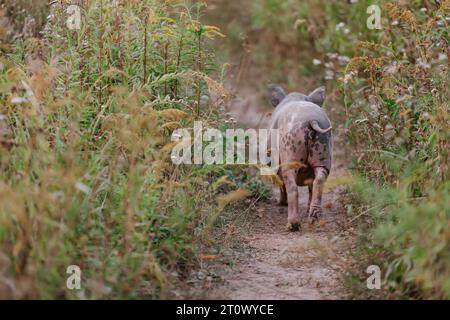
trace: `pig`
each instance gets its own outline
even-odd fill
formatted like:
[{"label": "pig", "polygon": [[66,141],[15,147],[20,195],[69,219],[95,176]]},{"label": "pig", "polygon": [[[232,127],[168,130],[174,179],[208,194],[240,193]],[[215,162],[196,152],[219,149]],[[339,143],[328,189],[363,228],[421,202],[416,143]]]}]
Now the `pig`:
[{"label": "pig", "polygon": [[300,227],[300,219],[298,197],[298,186],[307,186],[309,191],[308,213],[310,222],[314,223],[322,213],[321,202],[324,184],[331,170],[332,158],[332,143],[331,122],[322,108],[325,98],[325,87],[319,87],[307,95],[297,92],[287,94],[280,86],[270,86],[270,99],[274,110],[271,118],[270,129],[278,129],[279,135],[279,151],[280,163],[278,174],[284,183],[281,189],[280,205],[288,205],[288,219],[287,228],[291,231],[298,231]]}]

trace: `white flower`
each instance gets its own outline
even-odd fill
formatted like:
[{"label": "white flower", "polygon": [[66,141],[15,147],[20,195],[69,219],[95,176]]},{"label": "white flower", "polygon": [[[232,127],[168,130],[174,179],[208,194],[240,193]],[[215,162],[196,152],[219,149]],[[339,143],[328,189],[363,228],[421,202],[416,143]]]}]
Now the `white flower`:
[{"label": "white flower", "polygon": [[373,116],[378,116],[379,112],[379,108],[377,104],[371,104],[370,106],[371,112]]},{"label": "white flower", "polygon": [[338,58],[337,58],[339,62],[344,63],[348,63],[350,60],[351,59],[347,56],[338,56]]},{"label": "white flower", "polygon": [[299,26],[307,22],[307,20],[303,19],[298,19],[295,21],[294,28],[297,29],[298,29]]},{"label": "white flower", "polygon": [[12,104],[23,104],[28,102],[28,99],[23,97],[13,97],[11,101]]},{"label": "white flower", "polygon": [[446,54],[440,53],[438,57],[438,60],[441,61],[447,60],[448,58]]},{"label": "white flower", "polygon": [[321,65],[322,61],[321,63],[321,60],[317,59],[313,59],[312,62],[314,65]]},{"label": "white flower", "polygon": [[388,74],[393,74],[397,73],[398,69],[398,65],[396,61],[393,62],[393,63],[389,65],[385,68],[385,72]]},{"label": "white flower", "polygon": [[326,64],[325,62],[325,67],[329,69],[334,69],[334,64],[331,62],[327,62]]},{"label": "white flower", "polygon": [[63,200],[65,195],[66,194],[62,191],[56,191],[51,193],[51,197],[55,200]]},{"label": "white flower", "polygon": [[338,53],[327,53],[327,56],[332,60],[338,58]]},{"label": "white flower", "polygon": [[418,59],[417,64],[416,62],[417,66],[418,66],[424,69],[428,69],[432,66],[429,63],[421,59]]},{"label": "white flower", "polygon": [[347,74],[345,74],[343,80],[344,84],[347,84],[351,79],[352,81],[353,75],[352,73],[351,73]]},{"label": "white flower", "polygon": [[325,72],[325,80],[333,80],[334,78],[334,72],[331,70],[327,69]]},{"label": "white flower", "polygon": [[90,192],[90,188],[86,185],[80,182],[79,182],[75,183],[76,190],[77,189],[82,192],[86,194],[88,194]]},{"label": "white flower", "polygon": [[341,22],[337,24],[335,28],[337,32],[338,31],[342,29],[343,27],[344,29],[345,24],[344,22]]}]

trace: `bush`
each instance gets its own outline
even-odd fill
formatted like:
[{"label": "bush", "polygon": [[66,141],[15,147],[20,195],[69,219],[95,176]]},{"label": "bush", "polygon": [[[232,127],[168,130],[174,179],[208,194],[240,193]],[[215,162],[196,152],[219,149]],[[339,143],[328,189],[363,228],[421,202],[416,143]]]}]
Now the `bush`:
[{"label": "bush", "polygon": [[[58,1],[52,5],[42,38],[17,38],[11,43],[2,43],[3,56],[0,65],[0,140],[0,297],[5,298],[150,298],[167,296],[173,280],[182,281],[197,262],[196,254],[205,223],[215,206],[215,192],[204,181],[214,182],[223,172],[218,166],[195,173],[193,168],[173,165],[170,160],[171,145],[170,134],[176,128],[188,126],[199,116],[212,125],[220,120],[219,107],[208,102],[208,90],[220,90],[220,85],[206,75],[214,68],[213,56],[208,48],[210,39],[219,34],[216,27],[202,25],[184,3],[169,5],[157,0],[133,1],[111,1],[91,0],[82,8],[83,18],[80,30],[69,30],[65,25],[67,3]],[[71,291],[66,288],[66,270],[69,265],[78,265],[82,272],[82,291]],[[175,270],[179,277],[171,276]]]},{"label": "bush", "polygon": [[[408,5],[385,1],[328,1],[323,0],[289,1],[256,0],[246,10],[252,11],[250,30],[258,30],[261,35],[254,43],[253,51],[261,52],[268,67],[267,77],[274,81],[285,81],[287,77],[293,90],[302,89],[299,84],[317,74],[322,78],[318,81],[328,80],[330,88],[341,87],[336,99],[328,99],[334,121],[340,122],[353,151],[353,166],[358,180],[364,181],[355,185],[354,191],[358,204],[355,214],[362,227],[360,249],[372,247],[366,251],[367,258],[384,265],[383,271],[388,270],[384,286],[398,297],[450,298],[448,288],[450,240],[448,234],[450,215],[448,189],[449,173],[450,127],[448,103],[449,91],[449,48],[448,17],[450,2],[445,1],[435,4],[413,1]],[[366,27],[368,5],[380,5],[382,17],[382,30],[372,30]],[[319,59],[320,66],[311,66],[313,58]]]},{"label": "bush", "polygon": [[[369,180],[376,182],[377,187],[367,202],[370,207],[378,206],[383,209],[381,215],[379,209],[370,211],[373,219],[373,242],[394,257],[387,267],[386,285],[402,296],[413,294],[429,298],[450,298],[448,277],[450,268],[448,227],[450,222],[450,215],[448,186],[450,122],[448,116],[449,76],[447,44],[449,37],[445,19],[450,4],[447,0],[434,10],[416,10],[389,3],[384,7],[389,16],[389,28],[383,29],[377,42],[359,42],[360,55],[351,60],[343,76],[348,122],[348,135],[358,157],[355,162],[358,171]],[[359,189],[359,194],[364,195],[367,191]]]}]

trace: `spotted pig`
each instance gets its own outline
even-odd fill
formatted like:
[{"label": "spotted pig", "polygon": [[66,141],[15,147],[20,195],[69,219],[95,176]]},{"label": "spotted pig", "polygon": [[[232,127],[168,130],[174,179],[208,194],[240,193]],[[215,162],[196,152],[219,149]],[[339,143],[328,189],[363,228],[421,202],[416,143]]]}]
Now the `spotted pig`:
[{"label": "spotted pig", "polygon": [[272,115],[270,129],[279,129],[279,144],[280,166],[278,173],[285,185],[281,188],[281,196],[280,203],[288,206],[288,230],[297,231],[300,227],[300,217],[298,203],[298,186],[307,186],[309,190],[308,214],[311,222],[316,221],[321,213],[321,201],[324,184],[330,172],[332,160],[332,129],[330,121],[322,108],[325,97],[325,87],[319,87],[308,95],[296,92],[288,94],[279,86],[271,86],[271,103],[275,109]]}]

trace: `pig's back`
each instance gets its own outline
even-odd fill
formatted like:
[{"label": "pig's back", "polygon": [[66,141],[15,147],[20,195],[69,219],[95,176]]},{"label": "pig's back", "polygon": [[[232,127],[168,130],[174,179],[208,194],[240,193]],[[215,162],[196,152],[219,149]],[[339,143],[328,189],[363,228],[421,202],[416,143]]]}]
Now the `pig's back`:
[{"label": "pig's back", "polygon": [[312,103],[304,101],[292,101],[281,105],[277,107],[273,115],[272,120],[272,128],[277,129],[283,127],[288,130],[304,123],[308,123],[313,120],[317,121],[322,129],[328,129],[331,125],[330,121],[325,113],[322,108]]}]

